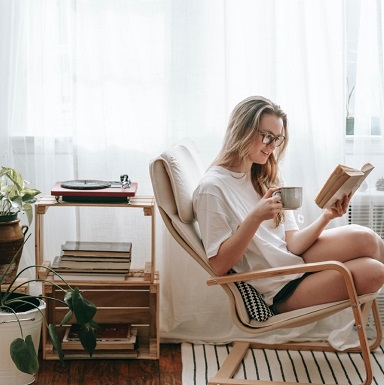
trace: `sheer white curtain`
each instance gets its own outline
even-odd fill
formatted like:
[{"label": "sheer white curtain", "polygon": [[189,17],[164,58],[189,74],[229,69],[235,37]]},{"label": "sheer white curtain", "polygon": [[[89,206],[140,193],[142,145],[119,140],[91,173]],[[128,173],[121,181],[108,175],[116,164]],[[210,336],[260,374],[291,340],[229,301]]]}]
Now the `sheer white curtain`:
[{"label": "sheer white curtain", "polygon": [[[0,40],[2,44],[1,79],[7,82],[7,93],[1,96],[7,103],[0,106],[2,130],[5,146],[0,149],[2,162],[19,168],[34,185],[48,195],[55,181],[78,178],[114,179],[125,173],[139,183],[139,195],[152,194],[148,170],[150,160],[176,141],[187,136],[197,143],[206,166],[219,150],[229,113],[237,102],[253,93],[263,95],[279,103],[288,114],[290,121],[291,144],[284,165],[284,177],[287,183],[304,186],[306,202],[301,211],[308,223],[319,213],[312,200],[333,167],[344,160],[344,110],[343,1],[256,1],[188,0],[128,1],[116,0],[57,2],[46,0],[27,2],[6,0],[0,3],[2,18],[11,17]],[[205,275],[197,265],[186,256],[166,233],[159,219],[157,237],[157,266],[161,275],[161,334],[164,339],[200,339],[225,340],[237,334],[228,317],[226,299],[219,289],[205,287]],[[127,215],[123,210],[91,209],[46,214],[46,256],[52,258],[57,254],[61,243],[68,239],[109,240],[130,239],[133,243],[134,268],[148,259],[148,225],[141,212]],[[24,263],[33,261],[33,245],[30,241]]]},{"label": "sheer white curtain", "polygon": [[[344,105],[343,2],[314,1],[310,2],[292,1],[256,1],[242,2],[228,1],[224,2],[182,2],[172,5],[176,16],[172,36],[179,36],[178,45],[172,51],[173,62],[182,64],[185,70],[173,71],[173,81],[170,85],[178,89],[172,96],[177,104],[171,115],[179,117],[171,126],[176,130],[186,126],[192,134],[208,164],[220,146],[229,113],[236,103],[251,93],[264,95],[279,103],[286,111],[290,119],[291,142],[284,165],[284,177],[287,184],[304,186],[306,202],[301,212],[307,224],[319,214],[313,200],[320,187],[336,164],[344,162]],[[218,288],[205,288],[205,276],[187,256],[178,256],[163,274],[166,282],[172,282],[172,286],[163,287],[164,295],[171,301],[166,301],[164,309],[174,316],[163,318],[163,337],[198,340],[227,341],[234,337],[244,337],[231,324],[225,296]],[[165,244],[166,255],[174,255],[173,244]],[[194,104],[193,100],[206,100],[203,104]],[[297,333],[311,333],[307,328]]]},{"label": "sheer white curtain", "polygon": [[364,220],[362,215],[365,211],[364,223],[375,229],[383,238],[384,234],[384,179],[382,185],[379,185],[379,179],[384,177],[384,130],[383,126],[384,116],[384,63],[383,59],[384,49],[384,9],[382,1],[371,0],[366,2],[355,1],[357,6],[354,10],[355,30],[354,48],[356,68],[356,72],[348,71],[351,77],[350,88],[351,96],[350,115],[354,121],[354,128],[353,135],[348,136],[347,159],[352,166],[359,168],[366,162],[372,163],[375,167],[364,186],[357,192],[352,202],[352,222],[358,222]]}]

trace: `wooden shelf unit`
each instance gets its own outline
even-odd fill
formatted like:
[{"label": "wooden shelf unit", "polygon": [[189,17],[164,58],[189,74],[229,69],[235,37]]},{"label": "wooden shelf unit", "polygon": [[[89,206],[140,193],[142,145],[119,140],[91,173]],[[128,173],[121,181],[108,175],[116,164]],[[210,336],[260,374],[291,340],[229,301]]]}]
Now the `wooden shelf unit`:
[{"label": "wooden shelf unit", "polygon": [[[96,350],[92,358],[107,358],[116,359],[120,358],[159,359],[160,350],[159,325],[159,275],[155,270],[155,201],[153,197],[134,197],[127,203],[81,203],[57,201],[52,195],[40,198],[35,205],[35,256],[37,265],[50,265],[44,258],[44,216],[51,207],[57,208],[78,206],[89,207],[114,207],[143,209],[144,216],[151,216],[151,260],[145,264],[142,270],[131,270],[124,281],[88,280],[90,281],[76,280],[67,281],[73,286],[77,286],[84,294],[87,299],[95,303],[97,310],[95,321],[99,323],[130,323],[138,329],[138,354],[136,358],[129,350]],[[48,295],[57,298],[63,298],[64,292],[59,288],[65,286],[58,280],[53,281],[57,287],[48,282],[53,280],[52,274],[47,275],[47,270],[43,269],[35,272],[37,276],[49,280],[42,285],[43,295]],[[66,308],[62,307],[55,301],[47,301],[46,316],[49,323],[58,324],[66,312]],[[42,341],[43,359],[50,360],[57,360],[58,356],[53,347],[47,329],[42,328]],[[89,359],[88,355],[82,351],[65,351],[65,359]],[[64,334],[65,328],[61,328],[60,333]]]}]

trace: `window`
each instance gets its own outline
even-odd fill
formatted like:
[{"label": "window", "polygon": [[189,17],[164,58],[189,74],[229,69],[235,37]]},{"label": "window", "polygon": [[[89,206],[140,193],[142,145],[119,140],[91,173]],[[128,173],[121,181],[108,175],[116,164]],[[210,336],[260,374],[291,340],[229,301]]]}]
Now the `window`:
[{"label": "window", "polygon": [[364,136],[383,137],[382,123],[383,119],[383,81],[384,77],[383,58],[383,10],[380,0],[366,2],[359,0],[347,0],[346,5],[346,57],[347,61],[346,68],[347,73],[346,86],[346,136],[355,135]]}]

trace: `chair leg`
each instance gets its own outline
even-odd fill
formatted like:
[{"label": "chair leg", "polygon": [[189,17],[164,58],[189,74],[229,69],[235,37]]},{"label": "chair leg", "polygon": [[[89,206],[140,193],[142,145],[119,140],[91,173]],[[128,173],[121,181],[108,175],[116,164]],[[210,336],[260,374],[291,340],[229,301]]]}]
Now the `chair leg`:
[{"label": "chair leg", "polygon": [[[383,337],[382,322],[378,306],[377,299],[375,299],[370,303],[366,303],[362,305],[362,325],[367,325],[369,313],[372,312],[373,319],[375,326],[376,337],[372,341],[368,341],[368,344],[370,351],[376,350],[380,345],[382,341]],[[350,352],[354,353],[357,352],[361,353],[361,347],[359,346],[355,348],[346,349],[346,352]]]},{"label": "chair leg", "polygon": [[[265,344],[260,344],[248,342],[234,342],[230,353],[223,363],[220,369],[214,377],[210,379],[207,385],[298,385],[298,382],[288,382],[261,380],[243,379],[233,379],[233,378],[246,355],[249,349],[256,349],[260,348],[269,349],[273,349],[278,346],[278,349],[313,351],[325,351],[334,352],[335,350],[327,344],[319,343],[316,347],[316,343],[290,343],[273,346]],[[365,331],[362,329],[359,333],[360,347],[356,350],[362,354],[362,358],[364,363],[366,374],[366,380],[359,385],[371,385],[373,378],[370,353],[370,349],[367,342]],[[321,384],[299,382],[300,385],[319,385]],[[325,348],[328,345],[329,349]]]},{"label": "chair leg", "polygon": [[[252,344],[248,342],[234,342],[230,353],[222,365],[216,376],[210,379],[207,385],[272,385],[299,385],[295,382],[268,381],[266,380],[253,380],[233,379],[233,377]],[[302,385],[319,385],[321,384],[307,383],[299,383]]]},{"label": "chair leg", "polygon": [[225,384],[228,382],[221,382],[225,379],[229,379],[233,377],[246,354],[250,347],[250,343],[246,342],[235,342],[232,348],[230,353],[220,368],[220,369],[214,378],[209,381],[209,385]]},{"label": "chair leg", "polygon": [[370,347],[369,347],[366,335],[365,327],[361,325],[357,325],[358,329],[358,334],[360,342],[362,356],[366,372],[366,378],[363,384],[365,385],[369,385],[372,383],[373,377],[372,364],[371,362]]},{"label": "chair leg", "polygon": [[374,299],[372,306],[372,313],[376,331],[376,339],[371,343],[370,344],[370,349],[373,350],[377,349],[380,345],[382,341],[383,338],[382,323],[378,306],[377,299]]}]

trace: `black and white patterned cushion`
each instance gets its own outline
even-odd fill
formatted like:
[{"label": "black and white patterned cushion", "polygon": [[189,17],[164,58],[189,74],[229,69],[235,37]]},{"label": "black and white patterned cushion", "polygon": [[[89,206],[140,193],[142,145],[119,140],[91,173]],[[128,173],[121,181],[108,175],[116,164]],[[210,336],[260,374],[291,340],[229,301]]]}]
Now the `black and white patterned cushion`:
[{"label": "black and white patterned cushion", "polygon": [[[235,282],[235,284],[240,293],[247,312],[250,318],[259,322],[264,322],[274,315],[272,311],[265,302],[260,294],[252,285],[242,281],[238,282]],[[232,274],[237,273],[231,269],[227,274]]]},{"label": "black and white patterned cushion", "polygon": [[234,282],[239,291],[242,297],[248,314],[250,318],[260,322],[264,322],[274,315],[272,311],[267,305],[262,297],[254,287],[246,282],[241,281],[239,282]]}]

